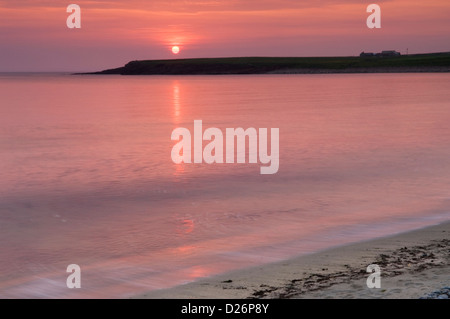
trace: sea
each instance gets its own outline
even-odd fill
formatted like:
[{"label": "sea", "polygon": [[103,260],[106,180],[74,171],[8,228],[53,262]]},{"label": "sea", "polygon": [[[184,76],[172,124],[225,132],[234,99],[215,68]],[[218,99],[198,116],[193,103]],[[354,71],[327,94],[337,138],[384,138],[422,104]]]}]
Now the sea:
[{"label": "sea", "polygon": [[[0,77],[0,298],[127,298],[148,291],[167,288],[235,270],[272,263],[342,245],[391,235],[436,224],[450,219],[450,73],[369,74],[321,74],[170,76],[75,75],[64,73],[2,73]],[[194,132],[194,120],[202,120],[203,129],[215,127],[225,132],[227,128],[279,128],[279,170],[274,174],[260,174],[261,163],[174,163],[170,154],[177,141],[171,139],[172,130],[182,127]],[[69,288],[72,272],[70,265],[79,265],[80,288]]]}]

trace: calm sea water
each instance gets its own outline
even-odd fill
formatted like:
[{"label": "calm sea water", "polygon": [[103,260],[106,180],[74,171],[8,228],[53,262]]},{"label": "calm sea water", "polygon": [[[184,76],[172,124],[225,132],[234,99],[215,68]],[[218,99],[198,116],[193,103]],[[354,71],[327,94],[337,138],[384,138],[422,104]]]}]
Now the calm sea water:
[{"label": "calm sea water", "polygon": [[[163,288],[231,270],[275,261],[341,244],[392,234],[450,219],[450,74],[292,75],[238,76],[81,76],[41,74],[16,75],[2,74],[0,81],[0,297],[47,297],[80,298],[126,297],[149,290]],[[219,164],[175,165],[171,159],[171,131],[177,127],[192,128],[195,119],[202,119],[204,128],[280,128],[280,169],[276,175],[259,175],[259,164]],[[82,289],[68,289],[66,267],[70,264],[80,264]]]}]

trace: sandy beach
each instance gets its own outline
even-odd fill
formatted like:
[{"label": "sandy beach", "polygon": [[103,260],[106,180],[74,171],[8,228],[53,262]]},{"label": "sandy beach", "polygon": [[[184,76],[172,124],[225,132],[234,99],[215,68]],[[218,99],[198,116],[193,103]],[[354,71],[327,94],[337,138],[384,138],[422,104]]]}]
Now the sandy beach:
[{"label": "sandy beach", "polygon": [[[343,298],[347,299],[360,298],[416,299],[434,291],[450,285],[450,222],[391,236],[333,248],[313,254],[302,256],[289,260],[227,273],[168,289],[152,291],[135,297],[136,298],[185,298],[189,299],[204,298],[212,299],[231,298]],[[377,264],[381,269],[381,288],[369,289],[365,283],[370,274],[365,271],[369,264]]]}]

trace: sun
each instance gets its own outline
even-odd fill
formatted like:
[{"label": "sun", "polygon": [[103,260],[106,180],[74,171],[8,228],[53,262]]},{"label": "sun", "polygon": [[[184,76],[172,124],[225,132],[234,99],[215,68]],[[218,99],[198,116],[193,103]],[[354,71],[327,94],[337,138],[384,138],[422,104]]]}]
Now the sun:
[{"label": "sun", "polygon": [[178,54],[180,52],[180,48],[177,46],[173,46],[171,50],[173,54]]}]

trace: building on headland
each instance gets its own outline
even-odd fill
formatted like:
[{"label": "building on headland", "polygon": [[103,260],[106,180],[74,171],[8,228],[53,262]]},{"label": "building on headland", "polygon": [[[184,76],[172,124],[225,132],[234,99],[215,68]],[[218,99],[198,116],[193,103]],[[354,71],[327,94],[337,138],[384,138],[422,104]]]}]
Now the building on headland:
[{"label": "building on headland", "polygon": [[394,50],[391,50],[387,51],[383,51],[381,52],[381,56],[400,56],[401,54],[401,53]]},{"label": "building on headland", "polygon": [[375,54],[370,52],[367,53],[363,51],[360,55],[360,57],[371,57],[375,56]]},{"label": "building on headland", "polygon": [[379,53],[367,53],[363,51],[360,55],[360,57],[375,57],[373,56],[380,57],[391,57],[400,56],[401,54],[401,53],[394,50],[386,50]]}]

